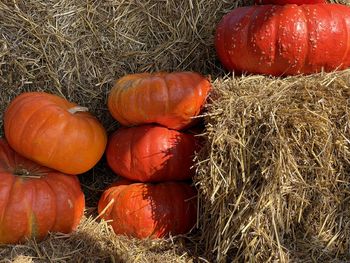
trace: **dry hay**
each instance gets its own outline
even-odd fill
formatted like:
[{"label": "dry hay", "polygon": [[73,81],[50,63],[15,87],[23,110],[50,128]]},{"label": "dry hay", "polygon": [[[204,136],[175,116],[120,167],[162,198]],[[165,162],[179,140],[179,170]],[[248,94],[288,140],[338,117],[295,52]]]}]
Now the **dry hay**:
[{"label": "dry hay", "polygon": [[104,221],[99,223],[91,217],[83,219],[77,231],[70,235],[57,234],[53,234],[43,242],[37,244],[34,240],[30,240],[25,244],[13,246],[4,246],[0,251],[0,263],[11,262],[18,263],[39,262],[37,263],[55,262],[59,263],[68,262],[76,263],[81,262],[119,262],[142,263],[161,263],[165,262],[178,263],[187,263],[194,262],[193,257],[184,245],[184,238],[178,237],[174,240],[146,240],[142,241],[123,237],[116,238],[112,231]]},{"label": "dry hay", "polygon": [[[113,121],[106,108],[106,98],[114,80],[128,73],[163,70],[192,70],[211,75],[213,80],[224,73],[216,58],[213,46],[213,34],[217,23],[223,15],[236,6],[252,4],[252,0],[188,0],[179,2],[178,0],[149,0],[145,1],[127,0],[88,1],[78,0],[73,1],[61,0],[53,1],[41,0],[0,0],[0,123],[2,127],[2,114],[9,101],[23,91],[45,91],[61,95],[90,109],[103,123],[109,132],[118,128],[118,124]],[[47,261],[67,257],[61,261],[77,262],[91,259],[92,262],[105,261],[114,261],[109,257],[115,255],[115,261],[168,262],[190,261],[195,256],[183,249],[182,242],[159,241],[154,244],[148,241],[140,242],[118,238],[107,232],[104,223],[91,222],[91,218],[85,220],[81,225],[79,231],[71,236],[61,236],[53,235],[41,243],[30,242],[19,246],[1,246],[0,253],[3,262],[14,262]],[[213,225],[219,214],[207,215],[211,211],[218,211],[221,199],[216,196],[214,201],[206,203],[203,210],[208,218],[202,217],[199,226],[203,231],[202,240],[206,249],[214,249],[213,254],[221,255],[223,248],[236,248],[239,242],[248,240],[246,236],[235,239],[224,233],[221,240]],[[115,179],[103,158],[96,168],[80,177],[87,200],[88,209],[95,216],[96,203],[103,189]],[[213,170],[213,175],[201,178],[209,162],[203,162],[200,166],[200,175],[197,183],[203,191],[203,204],[210,196],[211,184],[217,183],[215,193],[226,193],[229,189],[216,178],[217,174]],[[210,143],[215,135],[210,125],[221,120],[226,123],[221,114],[209,120],[207,135]],[[256,85],[282,85],[285,80],[273,80],[257,77]],[[257,244],[253,239],[251,246],[243,245],[245,255],[256,255],[252,249]],[[206,149],[212,161],[219,159],[217,149]],[[221,93],[225,89],[217,89],[218,103],[225,102]],[[217,112],[220,107],[215,104],[210,106],[210,112]],[[228,79],[220,85],[218,80],[215,86],[230,86]],[[186,246],[195,247],[193,243],[187,240]],[[344,220],[339,227],[346,229]],[[243,77],[235,84],[245,82]],[[224,157],[228,148],[224,148],[222,153]],[[316,251],[322,244],[316,242]],[[200,158],[207,159],[204,151]],[[333,222],[327,221],[324,229]],[[273,255],[276,249],[273,245],[271,250]],[[240,205],[237,211],[243,211]],[[208,239],[210,233],[214,239]],[[220,165],[217,161],[211,164]],[[248,83],[253,79],[247,78]],[[332,213],[328,220],[332,220]],[[232,162],[226,159],[227,164]],[[236,165],[237,160],[231,164]]]},{"label": "dry hay", "polygon": [[207,252],[213,252],[216,261],[225,261],[226,256],[231,260],[242,262],[328,262],[349,262],[350,258],[350,88],[350,69],[344,72],[302,77],[291,77],[284,79],[273,79],[260,76],[255,76],[217,80],[211,102],[208,106],[207,127],[205,135],[208,143],[199,157],[197,184],[201,191],[201,216],[199,224],[203,231],[201,238]]}]

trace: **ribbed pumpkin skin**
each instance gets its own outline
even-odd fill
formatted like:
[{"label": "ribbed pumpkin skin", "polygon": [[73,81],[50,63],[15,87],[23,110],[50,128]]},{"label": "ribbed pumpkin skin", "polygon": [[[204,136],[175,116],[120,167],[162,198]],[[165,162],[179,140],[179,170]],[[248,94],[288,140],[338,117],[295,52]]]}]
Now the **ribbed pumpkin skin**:
[{"label": "ribbed pumpkin skin", "polygon": [[161,126],[151,125],[143,125],[129,128],[123,128],[119,129],[110,136],[106,152],[107,161],[109,165],[115,173],[128,179],[143,182],[156,182],[167,181],[186,180],[191,178],[195,172],[192,168],[194,155],[197,146],[195,136],[179,132],[175,130],[171,130]]},{"label": "ribbed pumpkin skin", "polygon": [[80,174],[92,168],[99,160],[103,155],[107,142],[107,138],[106,131],[96,118],[87,112],[78,112],[73,114],[67,111],[77,105],[58,96],[41,92],[30,92],[28,93],[23,93],[15,98],[10,104],[5,113],[4,120],[5,137],[10,145],[14,150],[27,158],[32,160],[44,166],[49,167],[67,174]]},{"label": "ribbed pumpkin skin", "polygon": [[295,4],[299,5],[308,4],[312,4],[327,3],[327,0],[255,0],[255,3],[258,4],[269,4],[278,5]]},{"label": "ribbed pumpkin skin", "polygon": [[216,38],[216,48],[219,59],[228,70],[233,71],[276,75],[284,75],[307,74],[319,72],[324,68],[326,72],[346,68],[350,66],[350,23],[350,8],[344,5],[336,4],[311,4],[309,5],[290,5],[280,6],[266,5],[237,8],[225,16],[217,27]]},{"label": "ribbed pumpkin skin", "polygon": [[191,125],[192,121],[191,117],[197,116],[201,109],[211,88],[210,82],[200,74],[193,72],[178,72],[170,73],[161,72],[150,74],[151,73],[132,74],[124,76],[117,81],[111,91],[108,98],[108,108],[113,117],[124,126],[133,126],[143,124],[156,123],[177,130],[183,129]]},{"label": "ribbed pumpkin skin", "polygon": [[[38,240],[45,238],[49,231],[54,232],[69,233],[76,229],[84,213],[85,199],[78,180],[76,176],[68,176],[37,164],[20,156],[12,150],[4,139],[0,139],[0,243],[16,243],[24,241],[27,238],[35,238]],[[15,175],[26,171],[26,175]]]},{"label": "ribbed pumpkin skin", "polygon": [[192,187],[184,183],[178,183],[170,182],[155,184],[134,183],[124,180],[109,187],[103,194],[98,205],[98,211],[102,218],[106,220],[114,220],[110,223],[113,228],[115,233],[138,238],[161,238],[166,236],[170,233],[173,235],[188,233],[195,224],[196,220],[196,190]]}]

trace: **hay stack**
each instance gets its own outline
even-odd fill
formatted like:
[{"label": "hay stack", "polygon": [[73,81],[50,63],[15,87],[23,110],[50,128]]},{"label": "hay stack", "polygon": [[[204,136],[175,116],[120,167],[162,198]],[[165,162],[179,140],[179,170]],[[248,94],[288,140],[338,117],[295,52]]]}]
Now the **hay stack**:
[{"label": "hay stack", "polygon": [[215,90],[208,109],[206,137],[207,143],[198,159],[198,169],[197,184],[201,191],[201,216],[199,224],[202,230],[202,241],[208,252],[212,252],[214,261],[224,262],[227,257],[235,262],[329,262],[340,262],[336,259],[350,261],[350,114],[350,70],[339,73],[323,74],[305,77],[292,77],[284,79],[272,79],[260,76],[228,78],[215,81]]}]

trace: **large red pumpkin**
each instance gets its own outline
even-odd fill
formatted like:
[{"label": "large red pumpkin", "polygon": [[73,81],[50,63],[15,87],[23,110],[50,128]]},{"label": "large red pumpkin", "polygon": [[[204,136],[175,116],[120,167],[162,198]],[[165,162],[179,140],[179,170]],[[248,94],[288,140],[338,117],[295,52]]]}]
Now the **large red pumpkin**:
[{"label": "large red pumpkin", "polygon": [[217,27],[216,38],[216,50],[221,61],[228,70],[234,70],[240,72],[261,73],[275,75],[292,75],[302,73],[306,74],[324,71],[330,71],[350,67],[350,40],[349,36],[350,28],[350,7],[338,4],[313,4],[311,5],[292,5],[278,6],[268,5],[237,8],[225,16]]},{"label": "large red pumpkin", "polygon": [[195,225],[196,219],[196,192],[194,188],[184,183],[178,183],[170,182],[155,184],[134,183],[124,180],[114,184],[103,193],[98,205],[98,211],[102,219],[108,220],[113,228],[115,233],[140,238],[159,238],[164,237],[170,234],[174,235],[187,233]]},{"label": "large red pumpkin", "polygon": [[312,4],[327,3],[327,0],[255,0],[255,3],[258,4],[269,4],[278,5],[295,4],[299,5],[308,4]]},{"label": "large red pumpkin", "polygon": [[108,163],[114,172],[121,176],[132,180],[144,182],[155,182],[164,181],[183,180],[190,179],[194,173],[194,169],[190,169],[193,164],[193,159],[196,148],[196,141],[194,135],[183,133],[160,126],[152,125],[144,125],[128,128],[122,128],[113,133],[110,138],[107,146],[106,155]]},{"label": "large red pumpkin", "polygon": [[106,131],[96,118],[86,111],[87,109],[70,102],[58,96],[42,92],[28,92],[20,95],[11,102],[5,113],[4,120],[5,137],[13,149],[27,158],[46,166],[68,174],[79,174],[85,172],[93,167],[103,155],[107,142],[107,138]]},{"label": "large red pumpkin", "polygon": [[15,243],[23,241],[27,238],[35,238],[38,240],[44,239],[48,232],[57,232],[68,233],[76,229],[83,215],[85,203],[83,194],[78,180],[76,176],[69,176],[39,165],[19,155],[12,150],[4,139],[0,139],[0,243]]},{"label": "large red pumpkin", "polygon": [[208,94],[211,88],[211,84],[206,78],[199,74],[194,72],[177,72],[171,73],[160,72],[152,74],[146,73],[125,75],[116,82],[109,95],[108,100],[108,108],[113,117],[124,126],[132,126],[151,123],[157,123],[172,129],[182,129],[189,126],[193,121],[192,117],[197,116],[200,112]]}]

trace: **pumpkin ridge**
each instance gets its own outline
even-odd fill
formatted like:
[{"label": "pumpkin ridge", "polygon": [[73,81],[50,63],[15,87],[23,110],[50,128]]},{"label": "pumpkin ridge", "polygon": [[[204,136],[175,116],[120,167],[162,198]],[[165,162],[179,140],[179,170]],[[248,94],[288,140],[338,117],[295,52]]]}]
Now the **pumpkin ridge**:
[{"label": "pumpkin ridge", "polygon": [[[331,19],[327,19],[326,21],[327,23],[327,27],[328,29],[331,25],[331,21],[333,17],[332,12],[328,9],[326,5],[319,5],[320,9],[324,11],[324,13]],[[332,63],[330,61],[327,66],[326,64],[325,66],[327,69],[332,67]],[[344,59],[343,58],[338,61],[342,62],[340,64],[340,66],[344,64],[343,63]],[[326,31],[330,31],[329,29]],[[343,19],[344,18],[340,19],[343,20]]]},{"label": "pumpkin ridge", "polygon": [[[50,147],[50,152],[47,154],[46,161],[42,162],[40,159],[40,161],[43,165],[47,166],[47,164],[50,164],[53,159],[57,154],[59,151],[59,147],[60,140],[55,140],[55,142],[52,146],[51,144],[52,147]],[[60,128],[61,131],[64,131],[69,127],[68,122],[67,120]],[[55,166],[51,165],[53,167],[51,168],[56,168],[56,163]],[[62,132],[61,134],[67,134],[63,132]]]},{"label": "pumpkin ridge", "polygon": [[[97,132],[93,132],[98,130],[94,128],[93,124],[90,119],[84,122],[83,121],[81,122],[85,127],[89,127],[91,135],[92,134],[94,135],[93,140],[94,142],[98,141],[98,136]],[[107,137],[104,133],[104,146],[102,150],[102,152],[99,159],[96,163],[99,161],[104,153],[107,143]],[[79,138],[79,131],[75,131],[76,137]],[[73,140],[73,144],[75,141],[77,140]],[[90,147],[88,146],[87,146],[88,148]],[[101,135],[100,133],[99,135]],[[103,127],[102,128],[103,130]]]},{"label": "pumpkin ridge", "polygon": [[228,30],[224,30],[229,24],[230,26],[230,20],[233,18],[227,15],[226,19],[223,22],[222,30],[223,32],[224,46],[223,52],[225,53],[224,55],[227,59],[228,57],[229,64],[232,64],[228,66],[230,67],[234,67],[233,56],[232,58],[229,54],[229,49],[228,45],[229,41],[225,40],[229,37],[226,36],[230,34],[229,33]]},{"label": "pumpkin ridge", "polygon": [[[67,175],[56,176],[59,174],[56,174],[54,180],[55,178],[55,183],[56,187],[51,187],[54,191],[56,193],[56,197],[58,192],[64,192],[67,198],[65,199],[70,200],[74,200],[75,202],[75,191],[65,191],[66,189],[70,189],[72,190],[71,186],[66,184],[67,183],[64,177]],[[68,214],[72,215],[69,217],[65,216],[64,219],[64,223],[60,222],[59,222],[61,230],[61,232],[66,233],[73,228],[74,218],[75,216],[70,213]],[[57,216],[56,216],[56,220],[55,223],[52,228],[54,231],[58,227],[57,223]],[[57,201],[60,201],[56,199],[56,206],[54,207],[58,208]],[[58,215],[60,215],[57,210],[56,211],[56,215]],[[70,178],[68,175],[67,179]]]},{"label": "pumpkin ridge", "polygon": [[[286,62],[286,57],[282,56],[283,52],[283,43],[280,42],[281,38],[280,36],[283,36],[283,33],[280,31],[284,29],[283,26],[285,21],[282,20],[282,13],[283,15],[285,11],[288,11],[288,6],[282,5],[283,6],[278,6],[277,5],[276,10],[278,10],[278,15],[274,15],[275,22],[274,26],[277,28],[275,38],[274,36],[275,42],[274,40],[275,47],[278,47],[277,49],[275,48],[275,52],[273,62],[272,66],[273,65],[274,65],[273,69],[275,72],[276,65],[276,61],[278,64],[278,59],[279,59],[281,63],[285,64]],[[287,62],[289,66],[287,66],[282,74],[282,75],[290,69],[291,69],[291,63]],[[255,71],[258,72],[258,69]],[[276,57],[276,53],[278,54]],[[286,51],[289,52],[289,51],[290,50]]]},{"label": "pumpkin ridge", "polygon": [[[36,113],[42,110],[41,106],[40,108],[39,106],[37,109],[33,111],[31,115],[29,115],[21,125],[21,130],[16,131],[19,136],[19,142],[23,142],[27,141],[25,137],[26,137],[28,132],[27,132],[29,128],[32,128],[26,123],[29,123],[32,119],[36,117]],[[14,145],[18,152],[24,155],[22,150],[20,149],[23,147],[23,143],[22,143],[18,145]],[[12,132],[14,131],[10,131],[10,133]]]},{"label": "pumpkin ridge", "polygon": [[39,236],[39,231],[37,223],[37,220],[35,215],[32,211],[31,214],[30,218],[32,219],[30,219],[31,225],[30,230],[31,228],[31,234],[29,236],[32,238],[37,239]]},{"label": "pumpkin ridge", "polygon": [[260,47],[257,46],[256,42],[252,42],[255,43],[255,47],[254,45],[249,45],[251,39],[255,39],[256,37],[256,33],[255,35],[256,30],[253,30],[257,27],[258,27],[262,26],[256,22],[259,18],[267,9],[265,6],[261,6],[261,8],[252,9],[254,10],[251,15],[252,19],[251,18],[248,22],[248,30],[247,37],[245,43],[245,45],[249,47],[249,54],[247,61],[249,66],[253,68],[253,71],[257,71],[259,66],[254,59],[254,54],[255,56],[258,52],[261,53]]},{"label": "pumpkin ridge", "polygon": [[137,165],[135,165],[135,158],[133,158],[134,154],[134,153],[133,149],[136,147],[133,147],[132,143],[135,143],[134,139],[135,137],[135,133],[132,133],[131,138],[129,144],[129,151],[128,151],[130,154],[130,162],[129,166],[131,171],[135,170],[136,167],[137,169]]},{"label": "pumpkin ridge", "polygon": [[[19,112],[21,112],[24,105],[28,104],[32,104],[32,102],[25,99],[29,96],[27,96],[23,98],[21,97],[16,100],[20,102],[16,102],[19,103],[20,103],[14,111],[12,109],[14,106],[14,104],[10,105],[8,109],[6,111],[5,109],[4,118],[4,122],[8,122],[10,123],[6,126],[5,127],[5,137],[9,140],[7,141],[12,141],[13,127],[12,129],[13,124],[18,120],[12,116],[16,116]],[[20,131],[15,131],[18,132]]]},{"label": "pumpkin ridge", "polygon": [[[12,183],[10,187],[9,188],[8,194],[6,199],[6,203],[5,201],[4,204],[1,215],[0,216],[0,243],[2,243],[1,238],[3,235],[3,225],[4,227],[3,221],[5,217],[7,207],[10,202],[10,198],[13,191],[14,184],[16,183],[16,178],[9,176],[9,177],[12,181]],[[2,174],[0,172],[0,178]],[[6,172],[5,174],[7,174]]]},{"label": "pumpkin ridge", "polygon": [[[36,127],[38,132],[39,131],[40,131],[39,135],[41,132],[42,135],[43,128],[52,117],[54,115],[56,115],[56,112],[50,112],[50,114],[45,118],[40,125]],[[25,134],[26,136],[26,133],[22,131],[20,138],[20,141],[26,141],[22,138]],[[40,137],[40,135],[38,137],[38,133],[36,133],[35,138]],[[43,110],[40,106],[39,110]],[[22,126],[25,127],[25,126],[26,125]],[[53,149],[53,147],[50,148]],[[33,151],[32,154],[33,156]]]},{"label": "pumpkin ridge", "polygon": [[[109,94],[109,99],[111,102],[111,109],[109,110],[111,113],[115,112],[118,114],[112,114],[112,116],[114,115],[118,116],[118,119],[121,124],[126,125],[132,125],[132,124],[123,114],[124,110],[124,106],[126,106],[127,105],[119,104],[118,106],[117,101],[120,100],[122,97],[124,102],[125,101],[127,100],[124,98],[126,95],[126,91],[124,90],[130,90],[128,89],[124,89],[124,86],[117,81],[115,85],[112,89],[110,96]],[[129,80],[133,82],[135,81],[133,80]],[[123,88],[118,88],[121,86]]]},{"label": "pumpkin ridge", "polygon": [[53,203],[55,207],[54,208],[51,212],[55,213],[54,214],[53,217],[53,221],[50,227],[50,229],[51,231],[56,224],[57,218],[57,198],[55,193],[56,193],[51,185],[50,180],[50,176],[47,177],[44,177],[44,181],[47,185],[50,190],[51,194],[52,192],[51,196],[53,199]]},{"label": "pumpkin ridge", "polygon": [[38,236],[38,229],[39,231],[37,224],[36,216],[33,210],[34,204],[36,200],[37,190],[36,192],[37,188],[34,180],[32,184],[28,184],[30,185],[32,189],[31,194],[32,198],[30,204],[28,208],[29,217],[28,218],[28,232],[29,232],[27,236],[35,238],[39,237]]},{"label": "pumpkin ridge", "polygon": [[[346,43],[350,43],[350,30],[349,26],[347,26],[346,22],[346,18],[344,17],[342,17],[342,22],[344,30],[345,28],[344,32],[346,32],[346,39],[347,39]],[[346,60],[346,56],[347,58],[350,51],[350,45],[347,45],[347,47],[341,60],[343,62],[347,61]],[[340,7],[338,4],[337,7]],[[337,11],[338,12],[339,8]]]},{"label": "pumpkin ridge", "polygon": [[223,21],[223,25],[221,27],[221,31],[222,37],[224,42],[223,43],[224,47],[222,51],[224,52],[224,57],[227,58],[230,65],[227,66],[230,67],[234,67],[233,59],[229,54],[229,49],[228,44],[229,42],[225,40],[229,37],[226,36],[229,35],[229,32],[224,29],[230,24],[230,21],[231,17],[227,15],[226,16]]},{"label": "pumpkin ridge", "polygon": [[164,113],[168,112],[169,110],[169,102],[171,97],[170,94],[171,92],[169,88],[169,75],[164,75],[164,77],[162,78],[165,83],[166,88],[164,94],[165,92],[166,96],[164,108],[165,108]]}]

